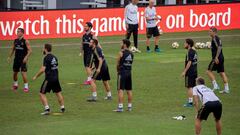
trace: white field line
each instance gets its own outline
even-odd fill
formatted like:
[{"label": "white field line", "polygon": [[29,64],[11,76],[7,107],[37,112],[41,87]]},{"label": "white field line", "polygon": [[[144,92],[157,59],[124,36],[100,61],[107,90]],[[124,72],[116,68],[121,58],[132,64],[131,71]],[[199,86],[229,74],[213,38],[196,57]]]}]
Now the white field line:
[{"label": "white field line", "polygon": [[[167,38],[161,38],[160,36],[160,41],[167,41],[182,40],[188,38],[190,37],[189,36],[187,37],[183,37]],[[56,44],[54,45],[53,43],[53,46],[60,47],[73,45],[71,46],[80,46],[80,41],[79,43],[75,42],[77,43],[68,43],[60,44]],[[115,44],[119,43],[120,45],[121,41],[108,41],[106,42],[100,42],[100,44]],[[209,36],[198,36],[196,37],[191,37],[189,38],[195,39],[203,39],[207,38],[211,39],[210,38]],[[240,37],[240,35],[220,35],[220,37]],[[31,45],[32,48],[40,48],[43,46],[39,46],[43,44],[37,44],[35,45]],[[2,49],[8,49],[12,47],[8,46],[6,47],[0,47]],[[138,40],[138,42],[144,42],[147,40]],[[50,38],[49,40],[51,40]]]}]

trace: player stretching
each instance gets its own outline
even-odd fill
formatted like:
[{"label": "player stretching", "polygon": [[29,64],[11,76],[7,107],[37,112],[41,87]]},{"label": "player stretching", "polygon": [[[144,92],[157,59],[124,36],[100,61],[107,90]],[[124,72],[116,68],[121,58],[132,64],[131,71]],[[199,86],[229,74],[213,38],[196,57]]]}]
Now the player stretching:
[{"label": "player stretching", "polygon": [[159,39],[160,35],[156,22],[156,20],[160,20],[161,19],[157,17],[156,10],[154,6],[154,1],[152,0],[149,1],[149,6],[145,8],[146,25],[147,29],[146,27],[147,38],[146,42],[147,48],[147,52],[151,52],[150,45],[150,39],[152,36],[156,39],[154,39],[155,48],[155,52],[160,52],[160,48],[158,46]]},{"label": "player stretching", "polygon": [[132,78],[131,74],[133,59],[134,56],[133,55],[129,50],[130,42],[128,39],[126,39],[122,40],[123,44],[122,45],[122,49],[119,53],[117,60],[117,66],[118,78],[117,82],[118,98],[118,108],[115,110],[113,111],[119,112],[123,112],[123,100],[124,90],[128,91],[127,92],[128,98],[128,111],[132,111]]},{"label": "player stretching", "polygon": [[105,59],[103,55],[102,49],[98,46],[99,44],[97,39],[92,39],[90,42],[90,46],[92,49],[92,54],[91,58],[90,67],[94,67],[93,66],[94,63],[95,71],[93,74],[92,79],[90,82],[92,89],[92,96],[86,100],[89,102],[96,102],[97,100],[97,87],[95,81],[98,80],[102,80],[105,88],[105,90],[107,94],[105,98],[103,99],[107,100],[111,100],[112,99],[110,87],[109,82],[110,78],[109,69],[108,71],[108,66]]},{"label": "player stretching", "polygon": [[224,90],[220,91],[220,93],[228,93],[230,92],[228,83],[228,79],[224,71],[224,58],[222,50],[222,44],[220,39],[217,35],[217,29],[215,27],[211,27],[209,33],[212,38],[211,47],[212,56],[212,60],[209,65],[207,73],[209,77],[212,82],[213,86],[213,90],[218,90],[220,89],[217,83],[214,75],[212,71],[217,71],[220,75],[224,83]]},{"label": "player stretching", "polygon": [[[217,135],[221,135],[222,126],[221,121],[222,109],[222,105],[219,99],[214,93],[211,89],[205,86],[205,82],[203,78],[198,78],[196,79],[197,87],[196,85],[193,89],[193,93],[194,101],[195,108],[197,115],[195,119],[195,129],[196,135],[200,135],[201,129],[201,124],[202,120],[207,120],[208,117],[210,113],[213,113],[213,115],[215,119]],[[201,109],[199,109],[199,98],[202,103],[202,105]]]},{"label": "player stretching", "polygon": [[196,84],[195,79],[196,81],[197,75],[197,52],[192,48],[194,44],[194,41],[191,39],[187,39],[185,40],[185,44],[184,48],[188,50],[185,60],[185,68],[183,72],[182,73],[182,77],[186,76],[185,77],[185,86],[187,89],[188,101],[185,105],[184,103],[184,107],[193,107],[193,100],[192,93],[192,89]]},{"label": "player stretching", "polygon": [[92,50],[90,46],[90,40],[94,38],[96,38],[91,31],[91,30],[93,26],[91,22],[87,22],[84,28],[85,29],[85,33],[82,37],[82,45],[80,54],[81,56],[83,51],[83,54],[84,66],[88,77],[86,81],[83,83],[86,85],[90,85],[91,78],[92,72],[90,66],[91,54],[92,56]]},{"label": "player stretching", "polygon": [[23,91],[25,92],[29,92],[28,82],[27,77],[27,62],[30,55],[32,51],[30,46],[29,41],[24,38],[24,29],[22,28],[18,28],[17,31],[17,39],[15,39],[13,44],[8,58],[8,61],[10,64],[12,57],[15,51],[15,56],[13,66],[13,80],[14,80],[12,88],[15,92],[18,88],[18,72],[21,71],[24,84],[24,88]]},{"label": "player stretching", "polygon": [[40,91],[40,97],[41,101],[45,108],[45,111],[42,113],[40,114],[44,115],[48,115],[50,112],[50,110],[47,99],[45,94],[48,92],[49,94],[51,90],[55,93],[58,99],[58,101],[60,105],[60,111],[63,113],[65,111],[64,104],[64,99],[61,93],[61,89],[62,90],[59,82],[58,73],[58,59],[51,53],[52,49],[52,45],[48,44],[45,44],[43,50],[43,54],[46,55],[44,58],[42,67],[41,67],[39,71],[33,78],[33,80],[36,80],[44,71],[45,73],[45,78],[42,84]]},{"label": "player stretching", "polygon": [[138,0],[132,0],[130,4],[128,4],[125,8],[125,14],[124,12],[126,27],[127,31],[126,36],[127,39],[130,39],[131,34],[133,33],[134,43],[134,51],[139,52],[137,53],[141,53],[141,52],[138,48],[138,17],[137,12],[138,14],[138,10],[137,3],[138,5]]}]

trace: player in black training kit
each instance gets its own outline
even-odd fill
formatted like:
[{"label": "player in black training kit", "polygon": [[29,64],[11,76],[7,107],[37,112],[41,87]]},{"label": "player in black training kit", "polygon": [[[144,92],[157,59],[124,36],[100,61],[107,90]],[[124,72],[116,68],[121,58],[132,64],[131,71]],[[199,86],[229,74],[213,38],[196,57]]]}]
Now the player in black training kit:
[{"label": "player in black training kit", "polygon": [[133,60],[134,56],[130,50],[129,52],[129,47],[131,43],[130,42],[128,39],[126,39],[122,40],[123,44],[122,45],[122,49],[119,53],[117,60],[117,66],[118,78],[117,82],[118,98],[118,107],[116,110],[112,110],[118,112],[123,112],[123,96],[124,92],[122,91],[126,90],[128,95],[128,111],[132,111],[132,78],[131,73]]},{"label": "player in black training kit", "polygon": [[18,88],[18,72],[21,71],[24,83],[24,87],[23,91],[25,92],[29,92],[28,82],[27,77],[27,62],[30,55],[32,51],[28,40],[27,40],[23,37],[24,33],[24,29],[22,28],[18,28],[17,30],[17,34],[18,38],[14,40],[14,42],[11,49],[8,59],[8,63],[12,62],[11,61],[12,56],[14,53],[15,51],[15,56],[13,66],[13,80],[14,80],[12,88],[15,92]]},{"label": "player in black training kit", "polygon": [[50,110],[47,99],[45,94],[51,92],[51,90],[55,93],[58,99],[58,101],[60,105],[60,111],[63,113],[65,111],[64,104],[64,99],[61,93],[62,89],[60,85],[58,74],[58,59],[51,53],[52,49],[52,45],[50,44],[45,44],[44,46],[43,53],[45,56],[43,62],[43,64],[39,71],[33,78],[33,80],[36,80],[41,74],[45,72],[45,79],[42,84],[40,91],[40,97],[41,101],[45,108],[45,111],[42,113],[40,114],[44,115],[48,115],[50,112]]},{"label": "player in black training kit", "polygon": [[106,91],[107,95],[104,99],[106,100],[110,100],[112,99],[110,87],[109,82],[110,78],[109,69],[108,71],[108,66],[105,59],[103,55],[102,49],[98,46],[99,44],[97,39],[92,39],[90,42],[90,46],[92,49],[92,53],[90,65],[91,68],[95,67],[95,72],[93,73],[92,80],[90,82],[92,89],[92,96],[86,100],[89,102],[96,102],[97,98],[97,88],[95,82],[97,80],[102,80]]},{"label": "player in black training kit", "polygon": [[185,67],[183,72],[182,73],[182,77],[185,77],[185,86],[187,89],[188,101],[185,105],[184,103],[184,107],[193,107],[193,98],[192,89],[195,85],[196,87],[196,79],[198,75],[197,74],[197,65],[198,59],[197,52],[192,48],[194,44],[194,41],[191,39],[187,39],[185,40],[185,44],[184,48],[188,50],[185,60]]},{"label": "player in black training kit", "polygon": [[96,39],[96,38],[92,32],[91,31],[91,30],[93,26],[91,22],[87,22],[84,28],[85,29],[85,33],[82,37],[82,45],[80,54],[81,56],[83,51],[84,68],[85,67],[88,78],[87,79],[84,83],[86,85],[90,85],[92,70],[91,72],[90,64],[92,52],[92,50],[90,46],[90,42],[92,39]]},{"label": "player in black training kit", "polygon": [[214,75],[212,71],[217,71],[220,75],[224,83],[224,90],[220,91],[220,93],[228,93],[230,92],[228,83],[228,79],[225,73],[224,68],[224,58],[222,50],[222,43],[220,39],[217,35],[217,29],[215,27],[211,27],[209,33],[212,38],[211,47],[212,56],[212,60],[209,65],[207,73],[209,77],[212,82],[213,86],[213,90],[218,90],[220,89],[217,83]]}]

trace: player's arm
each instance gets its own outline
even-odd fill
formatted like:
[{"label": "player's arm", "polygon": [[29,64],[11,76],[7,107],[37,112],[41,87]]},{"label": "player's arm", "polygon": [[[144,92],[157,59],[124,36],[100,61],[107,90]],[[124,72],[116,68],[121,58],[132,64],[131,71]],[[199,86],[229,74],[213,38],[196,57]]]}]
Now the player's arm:
[{"label": "player's arm", "polygon": [[[99,40],[98,39],[98,37],[94,35],[93,34],[93,39]],[[102,47],[99,41],[98,43],[98,47],[102,49]]]},{"label": "player's arm", "polygon": [[193,95],[194,106],[195,108],[196,113],[198,113],[199,107],[199,99],[197,95]]},{"label": "player's arm", "polygon": [[120,60],[122,56],[123,55],[121,51],[120,51],[117,57],[117,64],[116,69],[117,67],[117,72],[119,72],[120,68]]},{"label": "player's arm", "polygon": [[44,72],[46,68],[44,65],[43,65],[33,78],[33,80],[35,80],[44,73]]},{"label": "player's arm", "polygon": [[192,63],[193,62],[189,60],[183,72],[182,73],[182,77],[184,77],[185,76],[187,71],[188,71]]},{"label": "player's arm", "polygon": [[126,29],[128,29],[128,25],[127,21],[128,17],[128,6],[126,6],[124,11],[124,15],[125,19]]},{"label": "player's arm", "polygon": [[83,50],[83,41],[81,41],[80,50],[79,56],[83,56],[82,55],[84,51]]},{"label": "player's arm", "polygon": [[222,48],[221,44],[220,46],[220,41],[218,40],[217,42],[216,37],[213,38],[215,39],[213,39],[216,45],[217,49],[217,53],[215,57],[215,61],[217,65],[219,62],[218,58],[221,52]]},{"label": "player's arm", "polygon": [[13,43],[12,46],[10,50],[9,55],[7,59],[8,63],[10,63],[13,55],[15,51],[15,45]]},{"label": "player's arm", "polygon": [[28,40],[26,40],[27,54],[24,58],[23,61],[23,63],[26,63],[28,59],[32,52],[32,49],[31,48]]},{"label": "player's arm", "polygon": [[99,64],[96,70],[98,74],[99,73],[100,73],[101,68],[103,63],[103,60],[102,55],[100,55],[98,50],[96,48],[94,52],[97,57],[97,58],[99,62]]}]

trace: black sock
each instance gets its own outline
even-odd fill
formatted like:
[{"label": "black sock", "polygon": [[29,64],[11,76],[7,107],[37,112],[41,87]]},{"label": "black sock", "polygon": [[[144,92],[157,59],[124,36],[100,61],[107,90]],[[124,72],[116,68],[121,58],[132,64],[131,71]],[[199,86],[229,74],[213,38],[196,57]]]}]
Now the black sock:
[{"label": "black sock", "polygon": [[147,50],[150,50],[150,48],[151,47],[147,46]]},{"label": "black sock", "polygon": [[155,49],[158,49],[159,48],[158,45],[155,45]]}]

